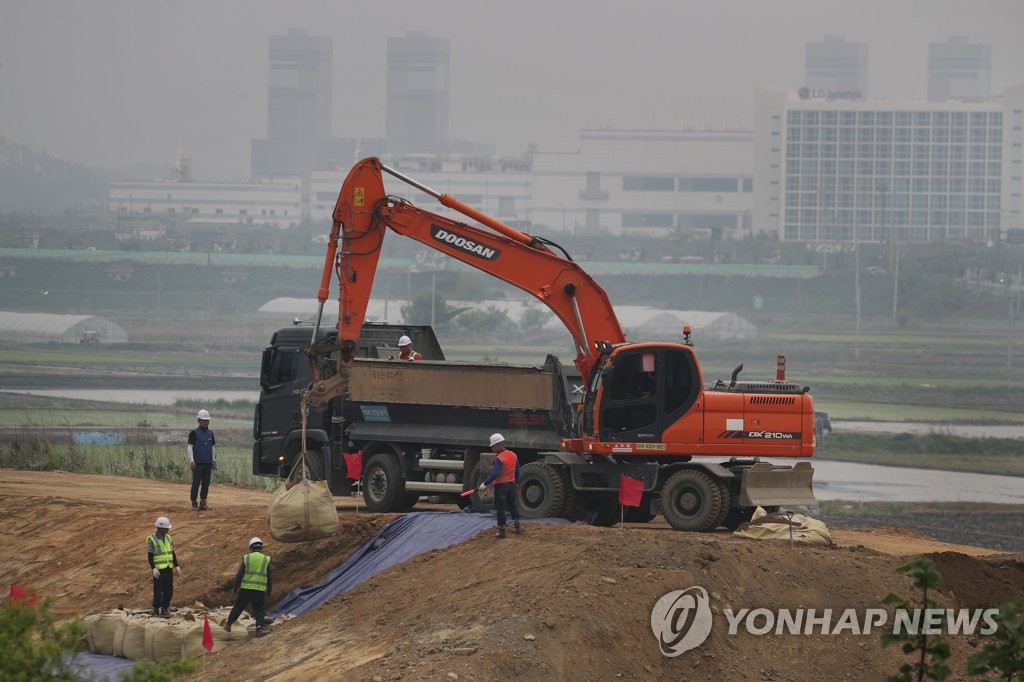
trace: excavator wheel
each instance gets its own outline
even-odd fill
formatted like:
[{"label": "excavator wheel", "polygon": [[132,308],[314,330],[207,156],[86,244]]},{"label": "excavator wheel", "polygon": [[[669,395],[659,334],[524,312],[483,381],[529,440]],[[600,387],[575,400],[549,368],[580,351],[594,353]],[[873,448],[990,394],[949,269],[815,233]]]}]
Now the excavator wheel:
[{"label": "excavator wheel", "polygon": [[724,488],[706,472],[693,469],[683,469],[671,475],[662,488],[662,502],[663,514],[670,525],[677,530],[702,532],[714,529],[719,521],[723,506],[728,504],[724,499]]},{"label": "excavator wheel", "polygon": [[557,516],[562,513],[565,505],[565,483],[557,468],[551,464],[543,462],[531,462],[521,467],[517,502],[522,518],[540,518]]},{"label": "excavator wheel", "polygon": [[585,517],[586,511],[581,502],[579,494],[572,485],[570,473],[566,467],[555,467],[563,482],[563,487],[565,491],[565,496],[562,509],[556,516],[570,520],[579,520]]},{"label": "excavator wheel", "polygon": [[[727,486],[721,485],[723,493],[722,495],[723,501],[721,510],[715,523],[714,528],[727,527],[730,520],[730,516],[734,511],[731,507],[731,503],[729,491]],[[735,528],[730,529],[734,530]]]}]

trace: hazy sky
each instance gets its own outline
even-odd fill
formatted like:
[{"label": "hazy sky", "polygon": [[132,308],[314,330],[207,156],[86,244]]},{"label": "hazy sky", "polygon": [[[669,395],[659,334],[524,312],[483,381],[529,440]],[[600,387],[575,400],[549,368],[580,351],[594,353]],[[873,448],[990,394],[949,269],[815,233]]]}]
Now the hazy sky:
[{"label": "hazy sky", "polygon": [[268,37],[296,27],[334,39],[334,135],[383,137],[387,37],[418,29],[451,40],[451,136],[496,144],[500,153],[518,154],[531,142],[548,151],[575,149],[580,128],[674,128],[726,122],[750,128],[754,87],[798,87],[802,84],[805,43],[833,33],[870,46],[869,95],[894,99],[925,98],[928,44],[957,34],[992,45],[992,91],[1000,94],[1007,84],[1024,82],[1024,0],[632,0],[521,0],[501,3],[484,0],[280,0],[0,0],[0,136],[62,159],[106,167],[138,161],[172,167],[180,147],[190,154],[196,178],[243,178],[249,175],[250,140],[266,136]]}]

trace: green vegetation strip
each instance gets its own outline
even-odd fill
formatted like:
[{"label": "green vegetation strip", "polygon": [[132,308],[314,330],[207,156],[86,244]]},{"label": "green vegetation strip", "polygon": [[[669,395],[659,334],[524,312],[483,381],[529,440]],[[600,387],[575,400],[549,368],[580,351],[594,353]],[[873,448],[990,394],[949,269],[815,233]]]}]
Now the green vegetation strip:
[{"label": "green vegetation strip", "polygon": [[829,440],[827,448],[817,453],[815,458],[872,464],[969,473],[1018,476],[1024,476],[1024,439],[964,438],[939,434],[914,435],[906,434],[885,435],[852,433],[834,433]]},{"label": "green vegetation strip", "polygon": [[817,409],[828,413],[831,420],[861,420],[891,422],[919,422],[959,424],[983,424],[1000,423],[1019,424],[1022,420],[1021,412],[970,409],[959,407],[939,407],[871,402],[854,402],[828,399],[814,401]]},{"label": "green vegetation strip", "polygon": [[[44,436],[26,435],[0,444],[0,468],[40,471],[60,471],[191,482],[191,472],[188,467],[183,446],[179,444],[169,445],[156,444],[82,445],[52,442]],[[217,468],[212,477],[214,483],[271,490],[277,487],[279,481],[273,478],[257,477],[252,474],[251,452],[248,448],[217,447]]]}]

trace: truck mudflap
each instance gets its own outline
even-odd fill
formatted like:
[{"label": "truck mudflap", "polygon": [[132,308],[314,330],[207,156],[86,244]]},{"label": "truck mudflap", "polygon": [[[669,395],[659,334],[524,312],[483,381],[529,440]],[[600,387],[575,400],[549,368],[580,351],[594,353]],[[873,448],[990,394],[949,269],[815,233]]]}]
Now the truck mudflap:
[{"label": "truck mudflap", "polygon": [[744,507],[761,506],[813,506],[818,504],[812,489],[813,469],[809,462],[799,462],[791,466],[776,466],[766,462],[757,462],[744,471],[739,498],[739,505]]}]

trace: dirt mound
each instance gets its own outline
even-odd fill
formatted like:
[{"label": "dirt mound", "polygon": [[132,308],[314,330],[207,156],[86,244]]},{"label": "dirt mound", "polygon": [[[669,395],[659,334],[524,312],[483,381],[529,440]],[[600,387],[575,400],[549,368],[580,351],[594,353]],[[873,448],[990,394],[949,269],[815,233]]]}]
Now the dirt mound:
[{"label": "dirt mound", "polygon": [[[578,525],[527,524],[525,535],[499,540],[487,531],[462,544],[424,554],[388,569],[306,615],[275,625],[271,636],[233,644],[207,659],[204,678],[393,680],[448,679],[719,679],[754,680],[880,679],[896,672],[904,657],[897,649],[881,650],[878,630],[870,634],[753,635],[742,626],[730,635],[726,609],[814,609],[877,608],[888,593],[913,594],[911,581],[896,570],[904,558],[870,549],[871,534],[860,535],[851,547],[840,534],[837,548],[821,548],[737,539],[727,534],[674,533],[655,524],[612,529]],[[186,485],[124,479],[5,471],[0,487],[0,513],[6,521],[0,531],[0,580],[28,583],[57,600],[57,613],[83,615],[122,606],[145,607],[152,596],[143,542],[156,515],[170,514],[184,575],[176,583],[175,604],[227,605],[230,582],[249,536],[265,532],[267,494],[218,486],[211,493],[209,514],[188,512]],[[971,559],[929,539],[876,537],[907,549],[916,542],[929,550],[946,579],[938,601],[949,606],[993,606],[1021,590],[1021,555]],[[275,567],[273,604],[291,588],[313,582],[338,564],[392,516],[343,511],[338,535],[311,543],[281,544],[264,537]],[[663,657],[651,628],[651,608],[666,593],[699,585],[708,593],[713,617],[712,633],[701,646],[674,658]],[[965,657],[973,652],[963,637],[953,638],[954,671],[963,671]]]},{"label": "dirt mound", "polygon": [[1024,560],[1019,556],[996,557],[988,560],[982,560],[954,552],[941,552],[927,555],[934,563],[942,578],[939,590],[955,599],[961,605],[972,608],[987,608],[996,604],[1012,600],[1024,594]]}]

